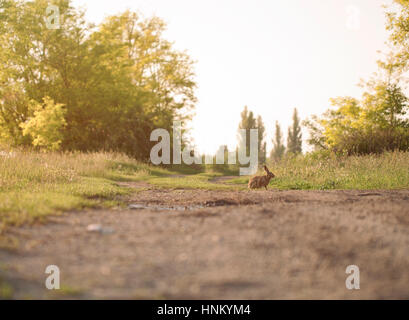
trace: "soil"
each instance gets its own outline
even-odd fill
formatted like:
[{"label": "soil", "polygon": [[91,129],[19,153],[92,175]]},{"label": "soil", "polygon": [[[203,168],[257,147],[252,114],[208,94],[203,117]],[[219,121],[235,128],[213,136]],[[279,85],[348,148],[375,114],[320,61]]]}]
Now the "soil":
[{"label": "soil", "polygon": [[[46,224],[11,229],[9,233],[19,239],[19,248],[12,251],[0,251],[1,277],[14,288],[14,298],[68,298],[91,299],[103,298],[124,299],[384,299],[409,299],[409,190],[391,191],[282,191],[275,190],[239,191],[172,190],[149,187],[134,194],[128,201],[136,209],[93,210],[66,213],[53,218]],[[48,265],[57,265],[60,270],[62,290],[47,290],[44,284],[46,277],[45,270]],[[346,267],[354,264],[360,269],[360,290],[346,289]],[[111,232],[89,232],[86,227],[91,224],[99,224]]]}]

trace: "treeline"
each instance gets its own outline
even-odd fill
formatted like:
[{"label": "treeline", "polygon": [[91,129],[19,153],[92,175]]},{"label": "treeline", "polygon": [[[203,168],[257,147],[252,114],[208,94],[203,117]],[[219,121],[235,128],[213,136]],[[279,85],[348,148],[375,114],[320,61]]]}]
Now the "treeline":
[{"label": "treeline", "polygon": [[391,51],[384,60],[378,61],[379,69],[372,79],[361,84],[365,89],[361,99],[349,97],[340,97],[331,99],[332,108],[327,111],[321,116],[313,116],[302,123],[310,130],[309,143],[317,149],[325,149],[344,154],[368,154],[394,150],[409,151],[409,143],[408,97],[403,93],[407,80],[405,76],[409,66],[409,0],[394,0],[396,6],[392,7],[386,14],[387,18],[387,28],[390,32],[389,45]]},{"label": "treeline", "polygon": [[176,51],[168,41],[163,38],[164,22],[158,18],[143,19],[138,13],[127,11],[122,14],[108,17],[99,25],[88,24],[84,18],[84,12],[73,7],[70,0],[57,0],[52,3],[58,7],[60,16],[58,28],[50,28],[47,24],[47,0],[24,1],[20,0],[1,0],[0,8],[0,142],[15,146],[33,146],[38,148],[87,151],[106,150],[122,152],[139,159],[148,159],[151,147],[150,134],[155,128],[163,128],[171,132],[173,120],[190,120],[195,101],[192,61],[184,52]]},{"label": "treeline", "polygon": [[[378,61],[379,70],[370,80],[361,84],[365,90],[361,99],[350,97],[338,97],[330,100],[332,108],[328,110],[321,116],[314,115],[301,122],[309,131],[310,135],[307,141],[315,150],[327,150],[338,154],[353,155],[379,153],[387,151],[409,151],[409,98],[404,94],[405,85],[408,81],[405,77],[409,69],[409,0],[395,0],[396,6],[386,13],[387,19],[387,28],[390,32],[389,47],[393,49],[384,60]],[[296,108],[293,114],[293,125],[288,129],[287,140],[287,145],[284,145],[283,133],[280,124],[276,122],[272,149],[270,155],[270,160],[277,161],[288,155],[294,155],[302,152],[302,138],[300,121]],[[258,148],[260,164],[265,163],[267,159],[266,155],[265,132],[264,124],[260,116],[256,117],[246,106],[241,115],[240,129],[259,129],[259,139]],[[249,132],[246,137],[249,142]]]},{"label": "treeline", "polygon": [[[258,129],[258,160],[259,164],[265,164],[268,159],[275,161],[280,160],[285,155],[295,155],[302,152],[302,141],[301,124],[297,109],[294,109],[292,119],[293,120],[292,125],[288,128],[287,141],[287,146],[284,145],[284,140],[282,130],[277,120],[276,122],[274,139],[272,140],[273,146],[268,158],[265,137],[266,139],[266,130],[261,116],[259,114],[256,118],[253,111],[249,111],[247,106],[245,106],[241,114],[241,118],[238,129],[246,129],[246,151],[249,155],[250,129]],[[239,136],[239,145],[241,140]]]},{"label": "treeline", "polygon": [[[49,4],[47,0],[0,0],[0,144],[55,150],[99,151],[104,150],[121,152],[138,159],[147,160],[154,142],[149,141],[153,129],[162,128],[171,133],[174,120],[190,121],[196,98],[194,92],[196,86],[191,58],[185,53],[175,50],[170,42],[163,38],[164,22],[156,17],[147,19],[134,12],[127,11],[122,14],[108,17],[99,26],[86,23],[84,12],[73,7],[70,0],[57,0],[52,3],[59,9],[59,26],[51,29],[47,23]],[[391,31],[390,44],[392,51],[384,61],[379,61],[379,72],[363,85],[366,89],[361,99],[342,97],[331,99],[332,108],[320,116],[313,116],[301,122],[295,108],[293,116],[293,123],[288,130],[286,146],[280,125],[276,121],[273,149],[268,156],[266,148],[265,135],[266,130],[261,116],[256,116],[246,107],[242,113],[238,129],[259,129],[258,151],[260,164],[265,163],[268,157],[274,160],[280,159],[286,154],[302,153],[301,123],[310,130],[308,142],[318,149],[324,149],[345,154],[377,153],[389,150],[409,150],[408,97],[404,94],[405,76],[409,66],[409,4],[407,0],[395,0],[398,7],[387,13],[387,29]]]}]

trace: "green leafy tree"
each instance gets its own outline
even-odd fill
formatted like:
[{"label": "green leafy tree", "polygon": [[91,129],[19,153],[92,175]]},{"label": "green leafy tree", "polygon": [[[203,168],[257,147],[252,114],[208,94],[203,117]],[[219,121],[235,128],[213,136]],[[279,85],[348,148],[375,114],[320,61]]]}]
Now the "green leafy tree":
[{"label": "green leafy tree", "polygon": [[[46,0],[25,1],[21,0],[2,0],[0,4],[0,57],[2,61],[0,68],[0,138],[18,145],[27,144],[27,136],[22,136],[20,124],[27,120],[27,101],[41,101],[45,97],[49,97],[57,103],[66,105],[66,125],[63,129],[61,149],[86,151],[111,150],[123,152],[140,159],[147,159],[153,144],[149,139],[151,131],[159,127],[171,132],[173,120],[190,121],[196,100],[194,92],[196,85],[194,81],[193,62],[185,53],[174,49],[172,43],[164,39],[165,23],[159,18],[144,18],[139,14],[128,11],[105,19],[98,27],[88,24],[84,18],[85,12],[74,8],[69,0],[57,0],[52,3],[58,6],[62,17],[60,29],[48,29],[46,23],[46,9],[49,4]],[[14,105],[13,112],[4,109]]]},{"label": "green leafy tree", "polygon": [[333,107],[320,117],[314,116],[303,123],[310,129],[310,138],[308,142],[319,148],[324,148],[339,152],[350,154],[378,153],[388,150],[409,150],[409,136],[408,99],[402,91],[402,76],[409,68],[409,0],[395,0],[395,6],[391,7],[387,15],[388,21],[387,28],[390,32],[390,38],[389,45],[392,50],[383,60],[378,61],[378,70],[370,80],[361,85],[366,89],[361,99],[357,99],[349,97],[341,97],[330,100]]},{"label": "green leafy tree", "polygon": [[66,112],[62,104],[55,104],[53,100],[45,96],[43,105],[32,101],[29,105],[29,112],[34,115],[27,120],[19,125],[23,130],[23,135],[31,137],[33,146],[48,150],[56,150],[60,149],[61,144],[63,137],[62,129],[66,126],[66,122],[64,116]]},{"label": "green leafy tree", "polygon": [[12,86],[10,85],[6,87],[0,87],[0,143],[7,144],[13,146],[31,145],[31,141],[28,137],[24,136],[20,124],[27,120],[29,100],[23,92],[20,86]]},{"label": "green leafy tree", "polygon": [[309,136],[307,139],[307,143],[314,148],[315,151],[328,149],[328,147],[326,143],[326,138],[323,133],[324,129],[321,123],[320,118],[316,115],[311,115],[311,116],[303,121],[302,124],[305,127],[309,130]]},{"label": "green leafy tree", "polygon": [[393,50],[394,66],[400,69],[400,71],[407,71],[409,66],[409,27],[408,29],[409,21],[409,1],[405,0],[394,0],[394,5],[389,10],[386,14],[387,18],[387,24],[386,28],[390,33],[389,43]]},{"label": "green leafy tree", "polygon": [[325,112],[321,118],[316,117],[303,123],[312,131],[312,143],[337,152],[352,154],[378,153],[387,150],[408,150],[409,146],[409,121],[405,116],[407,113],[407,99],[399,87],[385,83],[377,83],[377,85],[370,88],[370,91],[365,92],[361,100],[349,97],[341,97],[330,100],[333,108]]},{"label": "green leafy tree", "polygon": [[287,152],[295,154],[303,152],[302,151],[302,136],[300,122],[298,115],[297,109],[295,107],[293,115],[293,122],[292,126],[288,128],[287,147]]}]

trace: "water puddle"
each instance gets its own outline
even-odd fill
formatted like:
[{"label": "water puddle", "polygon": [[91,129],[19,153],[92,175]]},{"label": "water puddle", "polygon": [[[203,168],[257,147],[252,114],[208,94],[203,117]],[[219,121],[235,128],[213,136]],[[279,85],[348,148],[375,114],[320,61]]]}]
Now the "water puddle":
[{"label": "water puddle", "polygon": [[176,205],[172,206],[141,204],[132,204],[128,206],[129,209],[136,210],[144,210],[167,211],[183,211],[200,209],[212,207],[227,206],[234,205],[239,204],[231,200],[220,199],[220,200],[211,201],[207,201],[202,204],[186,205]]},{"label": "water puddle", "polygon": [[202,209],[206,207],[202,205],[198,205],[178,206],[168,206],[152,205],[134,204],[130,204],[128,208],[132,210],[146,210],[146,209],[158,211],[185,211],[189,210]]}]

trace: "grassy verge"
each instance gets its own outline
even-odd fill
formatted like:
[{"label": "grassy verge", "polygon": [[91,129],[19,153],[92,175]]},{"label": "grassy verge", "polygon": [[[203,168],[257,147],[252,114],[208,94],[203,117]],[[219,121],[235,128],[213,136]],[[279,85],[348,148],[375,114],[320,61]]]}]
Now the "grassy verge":
[{"label": "grassy verge", "polygon": [[[269,164],[270,169],[277,177],[270,182],[270,188],[299,190],[306,189],[324,190],[339,189],[360,189],[364,190],[379,189],[402,189],[409,188],[409,152],[390,152],[378,155],[356,156],[343,157],[328,153],[318,153],[308,154],[304,156],[288,157],[281,161]],[[250,177],[239,177],[236,179],[232,179],[226,182],[234,184],[246,184]]]},{"label": "grassy verge", "polygon": [[0,300],[11,299],[13,296],[13,288],[0,277]]},{"label": "grassy verge", "polygon": [[[2,153],[0,157],[0,232],[9,225],[18,225],[45,220],[48,215],[68,210],[76,210],[93,207],[112,207],[121,203],[121,196],[128,194],[134,190],[118,185],[118,181],[145,181],[158,187],[169,188],[224,190],[245,190],[249,177],[238,177],[222,184],[213,182],[214,177],[222,176],[224,172],[215,171],[211,167],[194,175],[192,168],[174,167],[167,169],[138,162],[123,155],[111,153],[74,153],[70,154],[22,152],[17,151],[10,154]],[[277,177],[270,182],[270,188],[285,189],[390,189],[409,188],[409,153],[395,152],[376,155],[353,157],[338,157],[332,154],[318,153],[286,158],[279,162],[268,165]],[[235,169],[227,167],[228,175]]]},{"label": "grassy verge", "polygon": [[93,207],[111,207],[120,204],[121,197],[135,191],[117,184],[122,181],[145,181],[158,187],[171,188],[233,189],[229,186],[211,183],[210,179],[222,173],[201,173],[193,175],[185,175],[192,172],[191,168],[179,168],[179,172],[158,167],[151,166],[131,159],[126,156],[112,153],[72,153],[68,154],[56,153],[41,153],[18,151],[8,153],[1,153],[0,158],[0,234],[7,226],[12,225],[18,226],[23,224],[44,221],[48,215],[68,210],[78,210]]},{"label": "grassy verge", "polygon": [[58,214],[63,211],[102,207],[113,207],[121,204],[120,196],[128,194],[132,191],[116,183],[122,177],[111,167],[118,161],[133,161],[124,156],[106,153],[82,154],[41,153],[18,151],[14,151],[10,153],[1,153],[0,158],[0,248],[13,249],[18,247],[18,240],[11,236],[2,235],[9,226],[19,226],[27,223],[44,222],[49,214]]},{"label": "grassy verge", "polygon": [[109,176],[111,171],[110,167],[111,162],[122,158],[118,155],[108,154],[71,154],[67,155],[55,153],[49,154],[26,152],[14,152],[8,155],[0,157],[0,231],[8,225],[19,225],[36,221],[42,221],[49,214],[61,211],[100,206],[111,206],[117,204],[116,197],[129,193],[128,189],[119,186]]},{"label": "grassy verge", "polygon": [[[205,173],[203,167],[199,167],[195,170],[187,166],[174,166],[167,168],[163,168],[133,161],[123,162],[119,161],[111,162],[111,173],[107,175],[112,179],[116,180],[133,181],[144,181],[157,187],[163,188],[180,189],[196,189],[219,190],[229,190],[244,189],[244,186],[235,186],[216,183],[212,181],[215,177],[219,177],[224,175],[224,172],[214,171],[210,166]],[[228,175],[231,171],[227,171]]]}]

